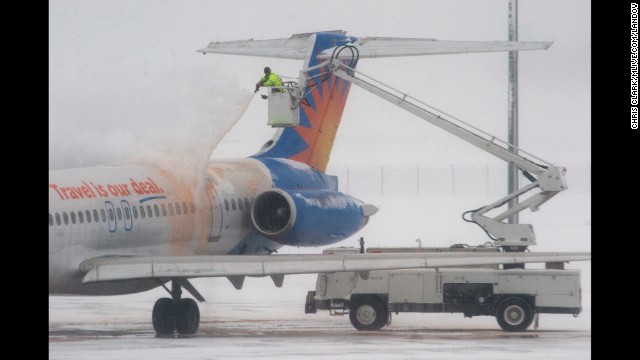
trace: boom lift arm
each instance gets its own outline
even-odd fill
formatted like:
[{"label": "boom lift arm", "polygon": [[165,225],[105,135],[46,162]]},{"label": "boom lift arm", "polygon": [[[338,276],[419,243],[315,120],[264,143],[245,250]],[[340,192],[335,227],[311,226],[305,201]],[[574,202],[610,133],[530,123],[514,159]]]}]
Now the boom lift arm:
[{"label": "boom lift arm", "polygon": [[[564,175],[567,169],[552,164],[513,146],[519,153],[509,151],[509,143],[470,125],[422,102],[405,93],[382,83],[345,64],[349,63],[353,66],[353,61],[357,61],[357,49],[346,44],[343,48],[351,48],[351,62],[342,60],[345,56],[340,56],[341,48],[336,49],[330,59],[315,67],[323,67],[336,76],[352,83],[400,107],[463,140],[521,169],[524,175],[531,183],[496,201],[478,209],[466,212],[463,216],[464,221],[474,222],[483,228],[495,243],[507,251],[523,251],[528,246],[536,244],[532,224],[509,224],[502,221],[514,214],[528,208],[536,212],[540,206],[558,193],[567,189],[567,184]],[[517,205],[494,216],[487,215],[491,210],[498,209],[510,200],[521,196],[537,187],[540,191],[517,204]],[[309,81],[305,76],[306,70],[301,71],[301,84],[297,93],[303,95]],[[471,220],[464,219],[464,215],[471,212]]]}]

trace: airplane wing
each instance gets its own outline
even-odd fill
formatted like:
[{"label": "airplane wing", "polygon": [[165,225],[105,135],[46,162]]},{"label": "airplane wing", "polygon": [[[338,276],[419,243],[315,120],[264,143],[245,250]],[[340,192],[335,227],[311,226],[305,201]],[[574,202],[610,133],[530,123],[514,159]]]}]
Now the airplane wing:
[{"label": "airplane wing", "polygon": [[[546,49],[552,46],[551,42],[488,41],[444,41],[426,38],[365,37],[361,38],[352,37],[352,43],[359,51],[360,58],[367,58],[461,53],[529,50]],[[308,33],[304,34],[294,34],[289,38],[266,40],[247,40],[216,42],[212,42],[205,48],[196,51],[204,53],[214,53],[294,59],[300,60],[305,59],[307,51],[311,49],[307,40],[313,34]],[[319,54],[318,59],[330,58],[335,48],[330,48]],[[340,56],[352,56],[343,51]]]},{"label": "airplane wing", "polygon": [[108,256],[95,258],[82,262],[79,269],[84,274],[83,283],[153,278],[159,279],[236,276],[259,276],[335,272],[450,267],[470,265],[478,265],[578,261],[591,259],[591,253],[583,252],[564,253],[546,252],[514,252],[512,253],[423,253],[401,254],[394,253],[374,254],[273,255],[221,255],[213,256],[119,257]]}]

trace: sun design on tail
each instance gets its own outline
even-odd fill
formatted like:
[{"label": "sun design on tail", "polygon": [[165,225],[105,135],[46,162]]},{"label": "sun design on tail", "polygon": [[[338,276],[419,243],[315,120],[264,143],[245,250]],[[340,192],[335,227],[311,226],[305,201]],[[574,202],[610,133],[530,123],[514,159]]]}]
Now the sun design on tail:
[{"label": "sun design on tail", "polygon": [[294,129],[307,145],[305,149],[290,157],[290,159],[302,162],[320,171],[324,172],[328,163],[331,151],[337,132],[346,102],[350,84],[341,79],[331,75],[327,81],[322,81],[320,85],[313,88],[306,104],[301,105],[301,125]]}]

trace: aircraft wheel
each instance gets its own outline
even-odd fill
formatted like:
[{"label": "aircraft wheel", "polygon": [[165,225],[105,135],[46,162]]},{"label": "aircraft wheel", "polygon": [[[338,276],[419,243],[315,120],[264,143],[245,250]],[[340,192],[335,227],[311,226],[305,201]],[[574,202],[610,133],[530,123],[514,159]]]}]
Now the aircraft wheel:
[{"label": "aircraft wheel", "polygon": [[152,314],[152,320],[154,329],[158,335],[171,335],[176,327],[176,305],[173,299],[167,298],[160,298],[155,303]]},{"label": "aircraft wheel", "polygon": [[189,298],[184,298],[179,301],[177,309],[176,324],[176,330],[181,334],[195,334],[199,326],[200,317],[198,305],[193,299]]},{"label": "aircraft wheel", "polygon": [[503,330],[512,332],[523,331],[531,325],[534,317],[534,312],[530,304],[521,298],[515,297],[509,297],[501,302],[496,313],[496,319]]},{"label": "aircraft wheel", "polygon": [[352,302],[350,306],[349,317],[352,324],[357,330],[380,330],[386,323],[388,312],[384,307],[381,300],[376,297],[363,297]]}]

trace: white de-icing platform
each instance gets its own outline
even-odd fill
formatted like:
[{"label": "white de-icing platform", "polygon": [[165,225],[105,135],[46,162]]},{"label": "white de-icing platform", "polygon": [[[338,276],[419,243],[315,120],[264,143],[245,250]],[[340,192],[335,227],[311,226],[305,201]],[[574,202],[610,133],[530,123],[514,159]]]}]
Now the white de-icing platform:
[{"label": "white de-icing platform", "polygon": [[268,125],[275,127],[290,127],[299,125],[299,112],[298,106],[295,106],[295,99],[287,92],[270,92],[268,96]]}]

